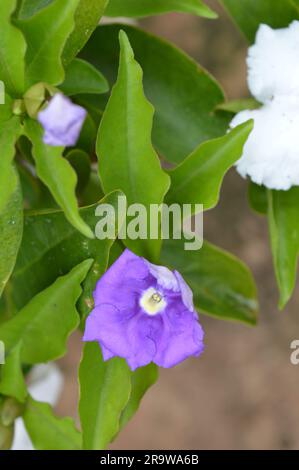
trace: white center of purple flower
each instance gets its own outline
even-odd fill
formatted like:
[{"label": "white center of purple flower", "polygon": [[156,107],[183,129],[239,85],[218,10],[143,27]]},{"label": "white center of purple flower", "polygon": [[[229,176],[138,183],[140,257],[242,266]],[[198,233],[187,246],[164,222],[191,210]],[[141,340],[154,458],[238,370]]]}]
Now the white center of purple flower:
[{"label": "white center of purple flower", "polygon": [[140,299],[140,305],[147,314],[153,316],[158,314],[162,311],[164,310],[167,305],[167,304],[162,294],[152,287],[151,287],[144,291]]}]

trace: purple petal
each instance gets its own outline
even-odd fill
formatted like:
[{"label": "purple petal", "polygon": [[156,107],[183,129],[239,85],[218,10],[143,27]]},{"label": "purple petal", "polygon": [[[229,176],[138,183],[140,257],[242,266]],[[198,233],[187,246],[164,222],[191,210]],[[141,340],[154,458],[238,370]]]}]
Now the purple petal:
[{"label": "purple petal", "polygon": [[38,114],[38,120],[42,125],[45,130],[43,140],[45,144],[52,146],[74,146],[77,142],[85,119],[87,114],[85,109],[73,103],[62,94],[58,93],[51,100],[46,108]]},{"label": "purple petal", "polygon": [[193,294],[192,290],[191,289],[178,271],[174,271],[174,273],[178,282],[180,291],[181,291],[182,299],[184,304],[190,311],[194,311]]},{"label": "purple petal", "polygon": [[169,324],[164,326],[164,333],[159,346],[158,351],[154,359],[154,361],[157,365],[165,368],[169,368],[173,367],[191,356],[198,356],[204,351],[204,342],[203,344],[204,333],[200,324],[194,320],[194,316],[189,311],[189,319],[185,323],[184,329],[179,329],[179,330],[172,328]]},{"label": "purple petal", "polygon": [[[151,264],[143,258],[137,256],[129,250],[125,250],[123,253],[98,282],[94,294],[95,308],[87,319],[84,337],[84,341],[98,341],[102,348],[104,361],[116,356],[124,357],[132,370],[146,365],[153,362],[163,367],[171,367],[191,356],[198,356],[203,350],[203,331],[194,308],[192,291],[178,272],[172,273],[168,268]],[[146,300],[143,299],[147,292],[152,292]],[[159,303],[163,301],[163,308],[159,308]],[[154,294],[158,294],[158,301]]]},{"label": "purple petal", "polygon": [[147,285],[145,280],[149,273],[148,269],[142,259],[134,254],[130,250],[126,249],[113,265],[107,271],[98,282],[94,294],[95,305],[99,305],[103,302],[110,302],[116,305],[120,308],[133,308],[138,302],[139,298],[137,297],[142,290],[146,289]]},{"label": "purple petal", "polygon": [[147,261],[146,262],[146,263],[152,276],[157,280],[159,286],[163,287],[163,288],[177,292],[179,291],[179,286],[177,280],[175,276],[167,267],[155,265]]}]

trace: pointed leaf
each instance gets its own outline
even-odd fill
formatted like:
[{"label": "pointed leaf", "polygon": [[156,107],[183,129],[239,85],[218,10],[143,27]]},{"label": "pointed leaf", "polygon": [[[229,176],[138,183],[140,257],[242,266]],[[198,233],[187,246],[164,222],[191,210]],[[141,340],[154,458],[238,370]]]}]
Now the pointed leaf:
[{"label": "pointed leaf", "polygon": [[[142,80],[142,71],[139,65],[135,60],[131,46],[125,33],[121,32],[120,37],[121,49],[119,73],[117,82],[114,87],[106,109],[101,122],[97,144],[97,153],[99,160],[99,169],[104,191],[109,192],[116,189],[120,189],[127,195],[128,204],[141,203],[147,208],[152,204],[161,204],[169,186],[169,177],[163,172],[157,155],[152,147],[151,138],[152,123],[154,110],[150,103],[146,99],[143,91]],[[154,258],[158,255],[160,246],[159,240],[127,240],[128,245],[147,257]]]},{"label": "pointed leaf", "polygon": [[8,351],[22,341],[21,359],[23,363],[32,364],[43,362],[47,362],[62,356],[66,350],[66,344],[68,336],[76,329],[79,323],[79,317],[76,308],[76,303],[82,291],[81,284],[85,278],[92,264],[92,260],[86,260],[66,275],[57,279],[51,286],[37,295],[13,318],[0,326],[0,338],[4,343]]},{"label": "pointed leaf", "polygon": [[[97,266],[92,268],[98,270],[98,278],[105,270],[108,263],[109,252],[114,240],[106,239],[102,240],[96,239],[91,240],[85,238],[68,223],[61,211],[42,212],[25,214],[24,232],[16,266],[10,281],[11,301],[18,311],[39,292],[52,284],[58,276],[67,274],[70,270],[87,258],[93,258]],[[108,204],[114,207],[116,217],[122,225],[126,213],[118,211],[118,197],[124,197],[123,193],[116,191],[94,205],[80,210],[84,220],[94,229],[100,219],[95,214],[96,208],[102,204]],[[89,295],[83,301],[89,301]],[[92,269],[88,275],[92,275]]]},{"label": "pointed leaf", "polygon": [[299,187],[294,187],[287,191],[268,190],[268,217],[271,242],[275,271],[280,293],[280,300],[279,304],[282,309],[289,300],[295,287],[299,249],[299,229],[298,225],[299,217],[299,208],[298,204],[299,198]]},{"label": "pointed leaf", "polygon": [[294,20],[299,18],[299,0],[220,0],[232,16],[234,20],[247,37],[250,42],[254,42],[256,31],[261,23],[267,24],[274,28],[281,28],[286,27]]},{"label": "pointed leaf", "polygon": [[80,395],[79,411],[83,435],[83,448],[86,450],[98,450],[105,449],[115,436],[119,429],[119,423],[121,414],[128,402],[131,389],[130,371],[124,359],[116,358],[112,359],[107,362],[103,362],[100,348],[97,343],[86,343],[84,347],[82,360],[79,371]]},{"label": "pointed leaf", "polygon": [[26,54],[26,84],[28,88],[38,82],[45,82],[52,85],[56,85],[62,82],[64,78],[64,70],[62,65],[61,56],[67,40],[74,27],[74,15],[80,0],[70,0],[66,1],[56,0],[44,8],[40,10],[33,15],[24,19],[18,19],[17,24],[23,33],[28,46]]},{"label": "pointed leaf", "polygon": [[199,0],[124,0],[110,0],[106,13],[109,16],[120,17],[124,16],[135,17],[142,17],[161,14],[172,11],[195,14],[196,15],[211,18],[216,18],[217,16],[203,1]]},{"label": "pointed leaf", "polygon": [[62,156],[63,148],[59,147],[52,147],[44,144],[42,140],[43,132],[42,127],[36,122],[32,120],[27,120],[25,124],[25,130],[26,134],[33,144],[33,156],[35,160],[37,174],[44,184],[48,187],[56,201],[63,210],[70,223],[85,236],[90,238],[94,237],[93,233],[89,226],[82,220],[79,213],[75,190],[77,183],[77,177],[75,172],[67,160]]},{"label": "pointed leaf", "polygon": [[10,351],[5,359],[7,360],[4,365],[0,366],[0,394],[16,398],[20,403],[25,402],[27,395],[27,390],[21,365],[21,343],[18,343],[15,348]]},{"label": "pointed leaf", "polygon": [[82,93],[88,93],[97,94],[106,93],[109,89],[109,85],[105,78],[97,69],[87,62],[80,59],[74,59],[69,65],[66,69],[65,73],[66,73],[64,82],[59,87],[63,92],[66,95],[70,96]]},{"label": "pointed leaf", "polygon": [[177,167],[169,173],[171,177],[171,187],[167,197],[167,203],[192,204],[203,204],[205,210],[212,208],[218,203],[221,184],[225,174],[232,165],[241,157],[242,153],[243,147],[253,127],[253,122],[250,121],[237,127],[228,134],[223,137],[204,143],[197,149]]},{"label": "pointed leaf", "polygon": [[200,250],[196,251],[188,251],[184,250],[184,240],[169,240],[164,242],[161,259],[161,263],[179,271],[193,290],[195,305],[199,311],[203,311],[205,314],[226,320],[235,320],[254,325],[256,322],[258,305],[254,280],[248,268],[239,260],[228,253],[206,242]]},{"label": "pointed leaf", "polygon": [[241,99],[231,100],[218,105],[216,109],[226,111],[235,114],[245,110],[254,110],[260,108],[261,104],[253,98],[243,98]]},{"label": "pointed leaf", "polygon": [[[222,90],[215,80],[199,65],[183,52],[166,41],[130,26],[122,25],[122,29],[128,34],[136,59],[140,64],[144,73],[144,85],[145,93],[150,102],[154,105],[155,111],[153,133],[153,142],[160,155],[171,162],[179,163],[201,143],[205,141],[225,134],[231,117],[228,113],[220,112],[215,112],[215,108],[225,100]],[[115,82],[118,64],[116,54],[119,29],[119,25],[104,25],[97,29],[82,52],[82,57],[97,67],[109,80],[111,85]],[[100,97],[104,101],[104,96]]]},{"label": "pointed leaf", "polygon": [[50,405],[36,401],[31,397],[29,397],[26,406],[23,418],[26,429],[36,450],[81,450],[81,436],[74,423],[71,418],[59,418],[54,415]]},{"label": "pointed leaf", "polygon": [[12,25],[10,19],[16,8],[17,0],[1,0],[0,31],[1,31],[0,52],[0,80],[4,82],[7,93],[16,98],[24,92],[24,59],[26,48],[26,43],[20,31],[16,27]]},{"label": "pointed leaf", "polygon": [[92,33],[99,23],[109,0],[80,0],[75,15],[75,26],[65,46],[63,53],[63,62],[67,65],[73,60],[88,41]]}]

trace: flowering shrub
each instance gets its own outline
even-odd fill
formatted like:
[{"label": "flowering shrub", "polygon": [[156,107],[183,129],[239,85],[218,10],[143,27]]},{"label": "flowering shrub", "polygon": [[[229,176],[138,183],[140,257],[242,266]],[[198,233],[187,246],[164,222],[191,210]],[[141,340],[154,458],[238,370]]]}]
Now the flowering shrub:
[{"label": "flowering shrub", "polygon": [[[174,46],[135,27],[117,24],[97,26],[102,16],[135,18],[175,11],[216,19],[217,15],[200,0],[1,0],[0,33],[0,92],[5,91],[0,106],[0,339],[5,355],[0,372],[0,449],[12,447],[15,420],[20,416],[36,449],[102,449],[107,447],[135,413],[147,389],[158,380],[158,367],[172,367],[191,356],[200,356],[204,348],[204,334],[197,314],[256,325],[258,307],[255,283],[249,270],[241,261],[205,240],[200,250],[187,250],[181,237],[164,237],[161,229],[155,236],[132,237],[118,237],[121,227],[135,214],[122,212],[117,203],[124,196],[130,208],[142,205],[146,214],[153,206],[194,204],[208,211],[218,203],[222,179],[234,164],[242,176],[249,176],[250,203],[255,210],[268,217],[274,262],[280,294],[280,306],[284,307],[293,292],[299,247],[298,200],[297,124],[299,115],[298,7],[290,0],[221,0],[251,44],[256,42],[249,52],[249,87],[255,99],[227,103],[220,86],[203,68]],[[34,399],[28,391],[28,378],[35,365],[55,360],[66,354],[68,337],[79,329],[84,344],[79,372],[80,394],[79,409],[80,431],[70,418],[58,419],[50,406]],[[98,211],[109,206],[116,210],[118,221],[111,237],[94,237]],[[279,57],[283,66],[276,66]]]}]

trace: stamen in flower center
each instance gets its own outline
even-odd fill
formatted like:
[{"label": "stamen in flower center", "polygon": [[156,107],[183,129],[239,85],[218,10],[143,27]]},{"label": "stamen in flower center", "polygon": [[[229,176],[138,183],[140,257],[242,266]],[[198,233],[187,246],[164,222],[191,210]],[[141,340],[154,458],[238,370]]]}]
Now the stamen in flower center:
[{"label": "stamen in flower center", "polygon": [[140,299],[140,305],[143,309],[148,315],[155,315],[161,312],[165,308],[167,304],[162,294],[152,287],[150,287],[150,288],[143,292],[143,294],[141,298]]},{"label": "stamen in flower center", "polygon": [[162,301],[163,298],[160,293],[156,292],[152,295],[152,297],[153,301],[158,303]]}]

